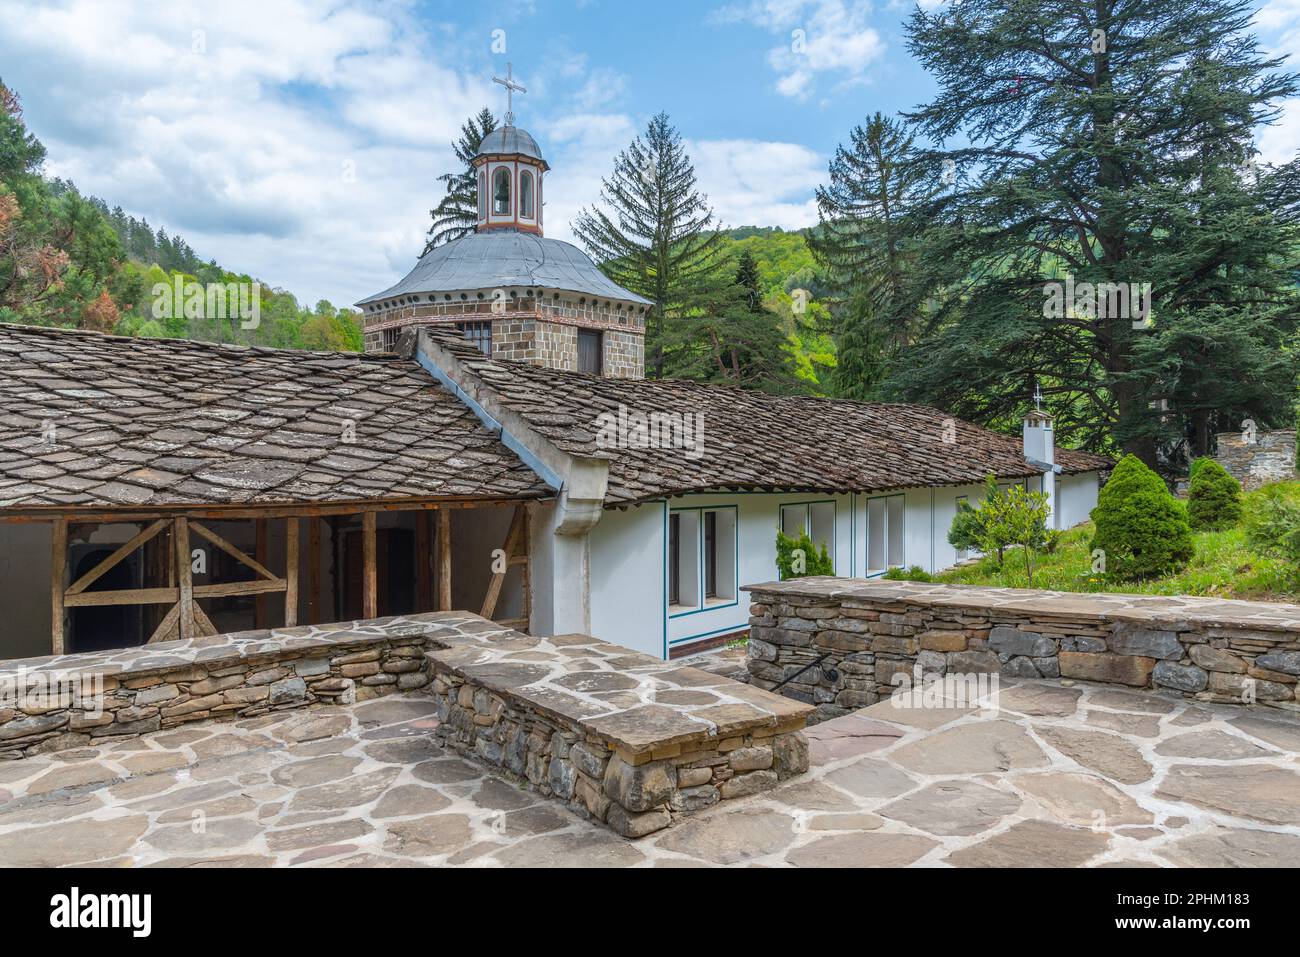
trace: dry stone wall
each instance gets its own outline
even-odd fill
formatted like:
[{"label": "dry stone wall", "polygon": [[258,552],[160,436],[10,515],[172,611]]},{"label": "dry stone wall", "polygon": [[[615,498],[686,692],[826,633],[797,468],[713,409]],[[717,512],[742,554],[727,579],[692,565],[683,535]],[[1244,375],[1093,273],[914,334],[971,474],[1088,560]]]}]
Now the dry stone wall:
[{"label": "dry stone wall", "polygon": [[752,601],[747,663],[753,684],[816,705],[818,720],[836,716],[885,698],[901,684],[920,675],[999,675],[1011,677],[1076,679],[1167,691],[1198,700],[1257,704],[1300,712],[1300,605],[1144,595],[1081,594],[919,583],[810,578],[748,586]]},{"label": "dry stone wall", "polygon": [[1268,483],[1294,479],[1296,475],[1296,430],[1274,430],[1259,432],[1237,432],[1216,434],[1216,459],[1248,492]]},{"label": "dry stone wall", "polygon": [[393,692],[420,689],[429,683],[424,633],[385,633],[391,619],[358,624],[367,630],[355,630],[353,623],[246,632],[83,655],[69,655],[11,661],[0,664],[0,760],[79,747],[120,736],[137,735],[201,720],[242,718],[320,703],[349,703]]}]

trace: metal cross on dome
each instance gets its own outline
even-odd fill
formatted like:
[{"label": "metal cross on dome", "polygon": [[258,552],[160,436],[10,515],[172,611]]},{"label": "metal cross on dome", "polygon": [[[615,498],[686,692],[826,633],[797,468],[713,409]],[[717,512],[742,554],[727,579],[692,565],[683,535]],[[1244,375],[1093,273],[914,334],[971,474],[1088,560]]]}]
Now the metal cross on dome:
[{"label": "metal cross on dome", "polygon": [[1042,400],[1043,398],[1039,384],[1036,381],[1033,397],[1037,411],[1042,411]]},{"label": "metal cross on dome", "polygon": [[512,71],[512,63],[508,62],[507,67],[507,73],[504,79],[494,76],[492,81],[503,86],[507,89],[507,110],[504,117],[505,126],[513,126],[515,121],[512,106],[512,97],[514,92],[527,93],[526,88],[513,80]]}]

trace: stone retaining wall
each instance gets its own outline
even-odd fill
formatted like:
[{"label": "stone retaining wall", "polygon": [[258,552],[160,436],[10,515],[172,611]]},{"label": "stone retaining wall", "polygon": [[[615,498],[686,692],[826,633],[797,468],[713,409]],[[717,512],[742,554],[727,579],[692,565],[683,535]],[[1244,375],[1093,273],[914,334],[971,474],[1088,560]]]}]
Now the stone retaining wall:
[{"label": "stone retaining wall", "polygon": [[424,633],[390,634],[383,629],[390,620],[253,631],[92,654],[55,656],[6,662],[0,668],[0,760],[69,749],[122,736],[141,734],[199,720],[241,718],[319,703],[348,703],[392,692],[422,688],[429,682]]},{"label": "stone retaining wall", "polygon": [[1296,430],[1273,430],[1272,431],[1220,433],[1216,435],[1216,460],[1241,483],[1244,490],[1251,491],[1267,483],[1294,479],[1296,475]]},{"label": "stone retaining wall", "polygon": [[664,661],[583,635],[532,637],[466,612],[438,612],[349,623],[246,632],[97,653],[0,662],[0,760],[62,750],[201,720],[241,718],[318,703],[346,703],[395,691],[431,687],[441,722],[436,732],[446,744],[514,775],[625,836],[639,837],[719,801],[756,793],[808,768],[807,741],[801,733],[812,708],[726,677]]},{"label": "stone retaining wall", "polygon": [[752,598],[748,667],[754,684],[817,706],[817,720],[835,716],[886,698],[897,686],[896,675],[940,675],[993,673],[1016,677],[1077,679],[1168,691],[1199,700],[1257,704],[1300,711],[1300,605],[1161,596],[1069,593],[901,582],[808,578],[746,587]]}]

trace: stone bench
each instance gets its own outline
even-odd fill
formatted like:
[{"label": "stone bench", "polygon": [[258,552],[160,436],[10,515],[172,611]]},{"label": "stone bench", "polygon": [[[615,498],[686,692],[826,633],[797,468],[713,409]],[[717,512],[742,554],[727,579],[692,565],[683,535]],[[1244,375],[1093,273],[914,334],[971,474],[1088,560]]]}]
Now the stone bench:
[{"label": "stone bench", "polygon": [[463,612],[428,617],[432,687],[441,723],[438,734],[449,746],[524,778],[538,789],[628,837],[639,837],[668,826],[677,816],[764,790],[808,768],[807,742],[802,732],[812,708],[732,679],[653,658],[582,634],[532,638]]},{"label": "stone bench", "polygon": [[745,586],[752,599],[747,666],[755,684],[816,705],[821,719],[874,703],[917,676],[998,674],[1010,677],[1076,679],[1164,691],[1199,700],[1265,705],[1293,711],[1300,709],[1300,605],[1180,596],[1061,592],[896,581],[820,577]]}]

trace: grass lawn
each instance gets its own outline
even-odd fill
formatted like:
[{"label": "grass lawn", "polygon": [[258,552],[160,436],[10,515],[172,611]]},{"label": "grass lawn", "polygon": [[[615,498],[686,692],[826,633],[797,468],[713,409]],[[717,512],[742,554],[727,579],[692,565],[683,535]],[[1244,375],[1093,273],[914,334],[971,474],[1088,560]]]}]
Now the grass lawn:
[{"label": "grass lawn", "polygon": [[1018,550],[1008,550],[1001,570],[989,558],[934,576],[937,582],[1005,587],[1025,587],[1078,592],[1117,592],[1173,595],[1177,594],[1280,601],[1300,601],[1300,578],[1295,567],[1284,560],[1262,555],[1248,547],[1244,531],[1240,526],[1223,532],[1193,533],[1196,554],[1179,573],[1158,579],[1123,582],[1110,582],[1091,572],[1092,560],[1087,546],[1093,532],[1091,523],[1066,531],[1054,553],[1036,555],[1032,586],[1027,580],[1023,556]]}]

